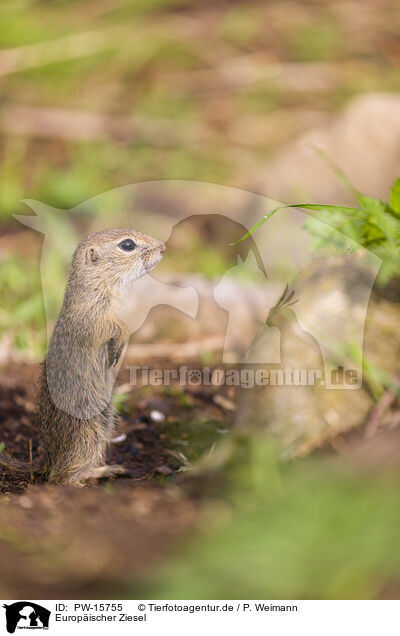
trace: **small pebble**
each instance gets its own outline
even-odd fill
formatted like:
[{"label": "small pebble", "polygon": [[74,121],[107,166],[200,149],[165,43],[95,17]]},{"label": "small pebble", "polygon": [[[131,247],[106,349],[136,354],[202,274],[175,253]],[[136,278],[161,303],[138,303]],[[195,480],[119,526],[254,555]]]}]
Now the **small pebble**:
[{"label": "small pebble", "polygon": [[165,465],[163,465],[156,468],[156,472],[157,472],[164,475],[169,475],[173,473],[173,470],[169,467]]},{"label": "small pebble", "polygon": [[20,506],[24,508],[25,509],[30,509],[33,507],[33,503],[29,497],[25,496],[20,496],[19,501]]},{"label": "small pebble", "polygon": [[232,401],[217,393],[218,394],[214,394],[213,398],[213,402],[218,406],[227,411],[232,411],[232,412],[236,410],[236,406]]},{"label": "small pebble", "polygon": [[166,417],[165,414],[160,411],[156,410],[152,410],[150,413],[150,417],[152,421],[156,422],[160,422],[164,421],[165,417]]},{"label": "small pebble", "polygon": [[112,443],[120,443],[124,442],[127,438],[127,435],[124,433],[112,439],[111,440]]}]

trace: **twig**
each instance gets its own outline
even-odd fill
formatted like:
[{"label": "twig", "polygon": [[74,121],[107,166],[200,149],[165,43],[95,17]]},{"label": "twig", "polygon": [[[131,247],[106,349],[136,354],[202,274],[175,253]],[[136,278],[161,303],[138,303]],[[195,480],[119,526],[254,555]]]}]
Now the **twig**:
[{"label": "twig", "polygon": [[222,351],[224,343],[224,336],[208,336],[198,341],[194,341],[183,343],[175,343],[171,342],[159,343],[148,343],[129,345],[126,354],[127,359],[137,359],[144,360],[152,358],[192,359],[197,359],[203,352],[218,352]]},{"label": "twig", "polygon": [[[118,26],[110,26],[105,28],[63,35],[57,38],[31,44],[0,50],[0,77],[30,69],[95,55],[107,50],[118,50],[132,47],[132,34],[129,29]],[[154,29],[154,24],[145,22],[137,23],[135,29],[136,41],[147,37],[150,32],[154,35],[158,33],[164,38],[166,33],[170,34],[171,39],[177,39],[188,40],[193,43],[193,39],[202,42],[202,26],[199,20],[187,18],[177,20],[176,15],[169,19],[165,15],[158,31]]]},{"label": "twig", "polygon": [[217,393],[213,395],[212,400],[215,404],[223,410],[225,411],[234,412],[237,408],[235,403],[231,400],[218,393]]},{"label": "twig", "polygon": [[29,448],[30,466],[30,478],[32,484],[34,480],[33,466],[33,462],[32,445],[32,439],[29,439]]},{"label": "twig", "polygon": [[64,108],[46,108],[14,103],[0,110],[0,129],[8,135],[12,134],[20,136],[37,137],[45,137],[61,139],[71,139],[80,142],[96,141],[103,139],[110,139],[118,141],[136,141],[147,142],[162,147],[169,147],[174,146],[178,143],[186,143],[207,141],[208,133],[204,126],[176,126],[166,119],[150,119],[144,116],[138,116],[127,118],[118,118],[108,114],[99,112],[82,111]]},{"label": "twig", "polygon": [[[378,401],[371,410],[367,422],[365,430],[365,437],[371,437],[377,432],[381,424],[383,416],[394,403],[398,397],[398,394],[391,389],[386,390]],[[397,374],[395,380],[400,381],[400,374]]]},{"label": "twig", "polygon": [[106,49],[113,48],[118,48],[118,33],[116,28],[106,30],[91,31],[67,35],[48,41],[7,49],[0,50],[0,77],[14,73],[51,64],[98,54]]},{"label": "twig", "polygon": [[222,60],[208,68],[168,73],[168,82],[183,92],[188,92],[197,96],[202,95],[216,94],[228,91],[239,90],[247,86],[265,83],[273,80],[274,85],[281,86],[292,91],[324,91],[333,89],[339,84],[341,69],[336,65],[322,62],[282,64],[268,62],[263,52],[261,55],[257,53],[244,56],[237,56]]}]

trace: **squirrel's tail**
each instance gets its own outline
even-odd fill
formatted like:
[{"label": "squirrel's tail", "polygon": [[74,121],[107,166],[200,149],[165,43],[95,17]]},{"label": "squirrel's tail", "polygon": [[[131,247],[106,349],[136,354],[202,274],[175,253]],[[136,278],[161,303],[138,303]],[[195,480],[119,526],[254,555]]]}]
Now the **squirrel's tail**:
[{"label": "squirrel's tail", "polygon": [[32,464],[29,462],[25,462],[15,459],[10,455],[0,452],[0,467],[5,468],[11,471],[23,473],[29,473],[32,471],[35,473],[43,472],[43,457],[34,458]]}]

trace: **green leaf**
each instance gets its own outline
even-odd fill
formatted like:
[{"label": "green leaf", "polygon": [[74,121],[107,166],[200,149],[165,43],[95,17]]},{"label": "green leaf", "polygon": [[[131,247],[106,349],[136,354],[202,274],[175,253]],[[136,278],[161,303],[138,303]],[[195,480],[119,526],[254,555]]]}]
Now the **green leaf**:
[{"label": "green leaf", "polygon": [[332,210],[333,211],[343,213],[347,215],[361,213],[365,214],[366,211],[358,208],[340,206],[330,205],[304,204],[293,204],[289,205],[285,205],[275,208],[256,223],[242,238],[235,242],[230,244],[232,246],[237,244],[243,241],[250,236],[267,221],[278,211],[282,209],[293,208],[299,208],[321,212]]},{"label": "green leaf", "polygon": [[393,185],[391,189],[390,196],[390,205],[394,212],[400,215],[400,178],[397,178]]},{"label": "green leaf", "polygon": [[5,448],[5,444],[2,442],[0,442],[0,452],[4,452],[3,451]]},{"label": "green leaf", "polygon": [[390,245],[395,245],[395,242],[398,237],[399,227],[398,221],[391,215],[387,213],[385,203],[377,199],[366,196],[360,196],[360,202],[369,214],[368,221],[371,225],[376,225],[381,235],[382,233]]},{"label": "green leaf", "polygon": [[360,195],[359,199],[362,206],[366,211],[372,214],[381,214],[385,212],[385,204],[378,199],[370,197],[364,195]]},{"label": "green leaf", "polygon": [[319,212],[328,211],[330,210],[336,212],[342,213],[348,215],[361,213],[365,214],[366,210],[361,208],[353,207],[340,206],[320,204],[295,204],[283,207],[292,207],[299,208],[308,209]]},{"label": "green leaf", "polygon": [[290,206],[281,206],[274,209],[257,222],[242,238],[237,241],[228,245],[232,246],[236,245],[240,243],[250,236],[270,218],[279,210],[283,208],[294,207],[289,205]]}]

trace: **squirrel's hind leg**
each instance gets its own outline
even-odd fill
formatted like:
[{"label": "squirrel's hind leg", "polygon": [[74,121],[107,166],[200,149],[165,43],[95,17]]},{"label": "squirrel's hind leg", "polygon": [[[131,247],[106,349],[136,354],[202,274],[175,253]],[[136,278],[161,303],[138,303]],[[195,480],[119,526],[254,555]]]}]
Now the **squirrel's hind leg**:
[{"label": "squirrel's hind leg", "polygon": [[93,467],[87,470],[81,477],[83,479],[98,479],[110,477],[114,476],[129,475],[129,471],[122,466],[117,464],[113,465],[106,465]]},{"label": "squirrel's hind leg", "polygon": [[58,485],[64,485],[82,488],[86,486],[86,481],[92,479],[99,479],[120,476],[127,476],[131,473],[121,465],[104,465],[102,466],[95,466],[88,468],[84,471],[80,471],[74,474],[64,475],[61,477],[50,474],[49,479],[50,483],[54,483]]}]

